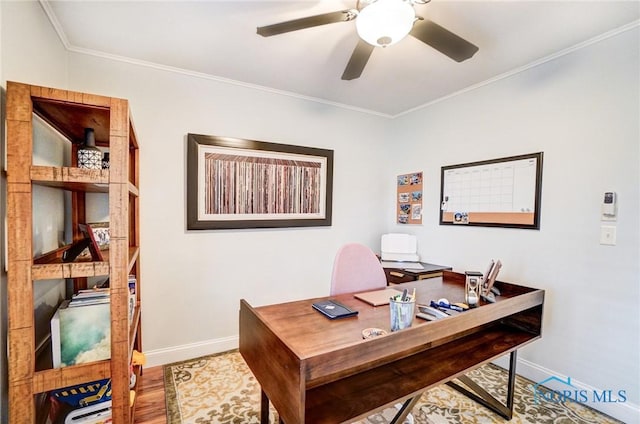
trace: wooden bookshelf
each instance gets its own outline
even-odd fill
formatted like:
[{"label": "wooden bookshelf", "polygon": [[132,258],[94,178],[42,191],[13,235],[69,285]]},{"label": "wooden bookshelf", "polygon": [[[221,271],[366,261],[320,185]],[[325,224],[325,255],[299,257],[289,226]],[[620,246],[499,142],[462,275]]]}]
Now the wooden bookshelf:
[{"label": "wooden bookshelf", "polygon": [[[133,423],[135,404],[130,406],[129,369],[133,349],[142,351],[141,340],[139,233],[139,199],[138,144],[127,100],[12,82],[7,82],[6,122],[7,134],[7,159],[8,323],[9,424],[41,423],[47,410],[42,394],[55,389],[111,377],[113,423]],[[87,277],[109,276],[111,297],[111,359],[53,369],[51,361],[38,356],[50,356],[51,346],[35,349],[34,286],[39,280],[62,279],[72,280],[74,289],[87,287]],[[34,185],[51,187],[71,193],[70,220],[74,242],[79,238],[78,224],[85,222],[86,193],[104,193],[108,196],[110,237],[109,251],[103,251],[104,261],[80,260],[66,263],[61,260],[64,247],[33,257],[33,201],[32,190]],[[33,115],[40,117],[71,143],[70,166],[41,166],[33,164]],[[111,168],[95,170],[77,168],[75,157],[78,145],[83,140],[85,127],[94,128],[97,147],[109,148]],[[135,314],[130,324],[128,314],[128,275],[135,275],[138,283]],[[136,375],[142,371],[136,366]]]}]

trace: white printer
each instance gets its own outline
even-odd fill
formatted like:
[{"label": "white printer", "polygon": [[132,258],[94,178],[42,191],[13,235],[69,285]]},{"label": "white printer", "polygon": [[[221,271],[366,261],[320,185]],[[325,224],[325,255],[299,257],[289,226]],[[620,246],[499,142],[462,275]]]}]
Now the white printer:
[{"label": "white printer", "polygon": [[417,253],[417,241],[416,236],[408,234],[396,233],[382,234],[381,243],[381,261],[419,262],[420,259]]}]

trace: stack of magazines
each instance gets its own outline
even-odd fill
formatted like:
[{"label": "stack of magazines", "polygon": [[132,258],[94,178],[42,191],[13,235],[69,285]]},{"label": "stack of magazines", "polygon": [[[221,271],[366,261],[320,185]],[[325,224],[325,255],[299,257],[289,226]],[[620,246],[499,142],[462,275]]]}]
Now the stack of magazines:
[{"label": "stack of magazines", "polygon": [[75,307],[91,305],[97,304],[108,303],[110,302],[110,293],[109,288],[92,288],[94,289],[79,290],[78,293],[74,294],[68,306],[71,307]]}]

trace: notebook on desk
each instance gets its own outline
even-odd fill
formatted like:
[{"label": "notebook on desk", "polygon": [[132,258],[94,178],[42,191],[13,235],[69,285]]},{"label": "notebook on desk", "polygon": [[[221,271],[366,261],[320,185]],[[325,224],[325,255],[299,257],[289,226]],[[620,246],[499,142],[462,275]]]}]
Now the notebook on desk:
[{"label": "notebook on desk", "polygon": [[354,297],[365,302],[370,304],[374,306],[380,306],[385,305],[390,303],[390,297],[403,294],[402,292],[395,289],[388,288],[386,289],[378,290],[366,292],[358,293],[354,295]]},{"label": "notebook on desk", "polygon": [[351,309],[345,305],[334,300],[329,299],[327,300],[320,301],[312,304],[313,309],[314,309],[321,313],[330,319],[334,319],[343,318],[354,316],[358,314],[358,311]]}]

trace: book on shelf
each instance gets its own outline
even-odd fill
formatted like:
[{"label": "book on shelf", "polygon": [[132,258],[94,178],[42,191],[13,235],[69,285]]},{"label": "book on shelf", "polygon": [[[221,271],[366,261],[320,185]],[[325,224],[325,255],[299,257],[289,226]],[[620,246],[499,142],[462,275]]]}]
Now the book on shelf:
[{"label": "book on shelf", "polygon": [[137,280],[135,275],[128,275],[128,286],[129,290],[128,303],[128,314],[129,322],[131,325],[133,318],[137,301]]},{"label": "book on shelf", "polygon": [[105,287],[103,288],[99,287],[95,287],[93,288],[87,289],[83,289],[77,290],[79,291],[72,296],[75,297],[96,296],[104,295],[108,295],[110,292],[109,287]]},{"label": "book on shelf", "polygon": [[109,289],[91,289],[89,290],[81,290],[77,293],[73,295],[68,307],[76,307],[89,305],[92,304],[110,303],[110,293]]},{"label": "book on shelf", "polygon": [[68,306],[70,308],[76,308],[84,306],[102,304],[109,304],[111,300],[107,297],[108,298],[90,298],[78,300],[71,301]]},{"label": "book on shelf", "polygon": [[137,280],[135,275],[129,275],[128,278],[128,285],[130,294],[131,294],[135,295],[137,292]]},{"label": "book on shelf", "polygon": [[48,396],[51,404],[48,416],[48,423],[53,424],[93,424],[110,422],[111,414],[111,379],[104,379],[86,383],[62,388],[51,391]]},{"label": "book on shelf", "polygon": [[51,339],[53,363],[54,368],[102,360],[110,358],[110,304],[108,300],[103,302],[83,304],[70,308],[70,301],[66,300],[62,302],[51,321]]}]

